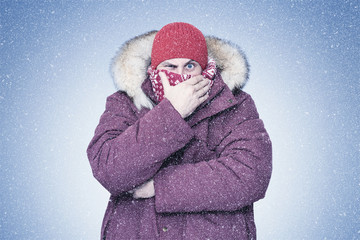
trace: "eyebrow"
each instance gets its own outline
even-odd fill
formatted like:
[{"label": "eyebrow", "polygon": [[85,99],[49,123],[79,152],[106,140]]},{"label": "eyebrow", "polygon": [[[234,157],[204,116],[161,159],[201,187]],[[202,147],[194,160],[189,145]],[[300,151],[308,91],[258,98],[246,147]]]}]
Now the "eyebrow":
[{"label": "eyebrow", "polygon": [[166,65],[176,65],[174,64],[166,61],[161,64],[161,65],[165,66]]},{"label": "eyebrow", "polygon": [[188,60],[190,61],[186,62],[184,66],[185,66],[190,63],[195,62],[197,62],[191,59],[192,60]]},{"label": "eyebrow", "polygon": [[[164,61],[162,65],[164,66],[167,65],[172,65],[177,67],[179,65],[166,61],[165,62]],[[184,66],[185,66],[190,63],[195,62],[197,61],[191,59],[185,63]]]}]

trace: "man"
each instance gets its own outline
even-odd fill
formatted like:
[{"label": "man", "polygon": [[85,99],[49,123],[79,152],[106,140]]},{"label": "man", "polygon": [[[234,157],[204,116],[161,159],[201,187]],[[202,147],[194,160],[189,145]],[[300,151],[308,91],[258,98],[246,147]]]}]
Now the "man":
[{"label": "man", "polygon": [[95,178],[112,194],[103,220],[102,239],[256,239],[256,234],[253,211],[253,203],[264,197],[271,175],[271,142],[250,96],[241,90],[247,79],[247,62],[240,50],[229,43],[216,38],[205,38],[198,28],[186,23],[172,23],[165,26],[158,32],[151,32],[128,41],[121,49],[114,61],[112,69],[115,82],[120,90],[107,98],[106,108],[87,151]]}]

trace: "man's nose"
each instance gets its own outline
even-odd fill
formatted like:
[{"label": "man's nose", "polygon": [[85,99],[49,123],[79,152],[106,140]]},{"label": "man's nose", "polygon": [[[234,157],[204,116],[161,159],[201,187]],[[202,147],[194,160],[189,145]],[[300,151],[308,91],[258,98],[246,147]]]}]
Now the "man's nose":
[{"label": "man's nose", "polygon": [[184,74],[185,74],[185,68],[181,67],[177,67],[175,71],[174,72],[181,75]]}]

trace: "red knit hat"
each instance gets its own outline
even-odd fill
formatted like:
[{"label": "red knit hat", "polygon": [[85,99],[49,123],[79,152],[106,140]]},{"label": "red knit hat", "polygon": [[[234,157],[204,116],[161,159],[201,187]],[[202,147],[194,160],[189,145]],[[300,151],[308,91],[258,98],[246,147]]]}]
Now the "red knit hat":
[{"label": "red knit hat", "polygon": [[186,58],[194,60],[199,63],[204,70],[208,61],[208,55],[206,41],[204,36],[201,31],[192,25],[187,23],[180,22],[176,22],[165,25],[155,36],[152,48],[151,59],[151,65],[154,69],[162,62],[169,59],[178,58]]}]

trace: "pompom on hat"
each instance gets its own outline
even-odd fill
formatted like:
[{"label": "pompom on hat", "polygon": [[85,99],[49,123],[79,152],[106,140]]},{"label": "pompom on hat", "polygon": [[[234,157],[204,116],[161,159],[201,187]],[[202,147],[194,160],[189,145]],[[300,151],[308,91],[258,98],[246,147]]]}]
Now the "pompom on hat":
[{"label": "pompom on hat", "polygon": [[186,58],[191,59],[199,63],[204,70],[208,61],[208,55],[206,41],[204,36],[201,31],[192,25],[187,23],[179,22],[175,22],[166,25],[157,33],[154,39],[151,56],[151,66],[154,70],[162,62],[169,59],[178,58]]}]

